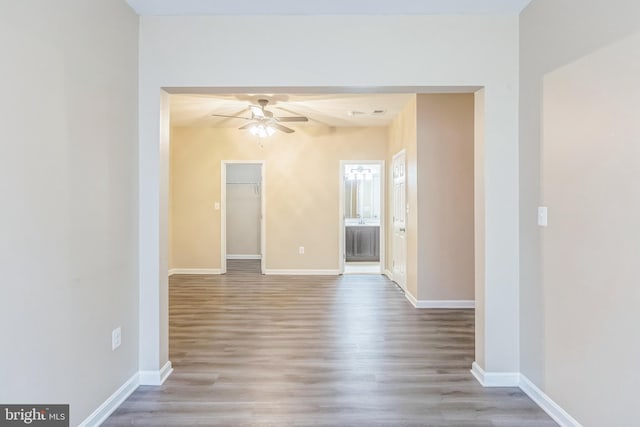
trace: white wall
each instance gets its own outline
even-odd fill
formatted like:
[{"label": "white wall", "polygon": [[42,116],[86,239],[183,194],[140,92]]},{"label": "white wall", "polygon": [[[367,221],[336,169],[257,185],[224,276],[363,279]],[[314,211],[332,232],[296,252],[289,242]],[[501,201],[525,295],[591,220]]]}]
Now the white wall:
[{"label": "white wall", "polygon": [[485,115],[485,92],[482,88],[474,94],[474,286],[475,308],[475,340],[476,362],[481,366],[485,366],[484,360],[485,346],[484,338],[485,324],[485,225],[485,214],[484,201],[485,197],[484,168],[484,145],[485,133],[484,129]]},{"label": "white wall", "polygon": [[[629,0],[579,2],[569,1],[536,0],[521,14],[521,84],[520,119],[521,170],[521,372],[585,426],[627,426],[637,422],[636,403],[640,349],[635,326],[640,323],[638,275],[640,193],[638,189],[640,118],[638,79],[640,72],[640,2]],[[549,205],[549,227],[540,229],[536,225],[537,205]]]},{"label": "white wall", "polygon": [[[77,425],[138,370],[137,201],[137,53],[138,19],[123,1],[97,0],[88,5],[82,0],[0,2],[0,50],[3,56],[0,77],[4,84],[0,105],[1,152],[0,157],[0,192],[4,200],[0,212],[0,257],[4,282],[0,288],[0,335],[3,341],[0,353],[0,401],[4,403],[70,403],[71,425]],[[122,326],[122,346],[115,351],[111,351],[111,330]]]},{"label": "white wall", "polygon": [[[159,109],[161,87],[200,87],[234,88],[253,87],[250,92],[261,92],[256,87],[270,87],[272,91],[296,92],[290,87],[303,87],[305,92],[339,87],[363,90],[374,87],[439,86],[486,86],[486,135],[484,159],[486,166],[486,314],[486,368],[491,371],[518,371],[518,242],[517,45],[518,22],[515,16],[449,17],[338,16],[328,17],[286,16],[218,17],[143,17],[141,21],[140,56],[140,108],[141,144],[140,148],[141,234],[141,280],[146,302],[141,317],[142,336],[155,336],[157,328],[166,331],[168,324],[157,314],[160,296],[166,293],[165,264],[167,249],[164,236],[168,227],[159,194],[168,192],[162,185],[166,172],[158,166],[164,163],[158,148],[160,137]],[[168,342],[153,338],[142,350],[142,358],[151,370],[163,364]],[[268,35],[269,46],[267,50],[258,42]]]}]

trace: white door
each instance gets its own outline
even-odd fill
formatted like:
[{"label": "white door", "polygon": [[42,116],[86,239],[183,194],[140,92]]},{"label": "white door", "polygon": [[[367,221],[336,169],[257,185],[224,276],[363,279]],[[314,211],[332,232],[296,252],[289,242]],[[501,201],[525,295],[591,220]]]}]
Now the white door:
[{"label": "white door", "polygon": [[404,149],[393,157],[392,164],[392,169],[393,191],[392,196],[393,218],[392,264],[392,270],[393,280],[404,289],[406,289],[406,155]]}]

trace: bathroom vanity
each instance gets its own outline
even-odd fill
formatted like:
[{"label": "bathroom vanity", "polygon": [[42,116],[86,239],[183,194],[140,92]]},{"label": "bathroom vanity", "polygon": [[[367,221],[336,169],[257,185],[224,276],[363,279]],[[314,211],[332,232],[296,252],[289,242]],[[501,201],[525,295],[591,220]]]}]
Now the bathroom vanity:
[{"label": "bathroom vanity", "polygon": [[346,225],[345,230],[346,262],[378,262],[380,259],[380,229],[379,225],[360,224],[354,225]]}]

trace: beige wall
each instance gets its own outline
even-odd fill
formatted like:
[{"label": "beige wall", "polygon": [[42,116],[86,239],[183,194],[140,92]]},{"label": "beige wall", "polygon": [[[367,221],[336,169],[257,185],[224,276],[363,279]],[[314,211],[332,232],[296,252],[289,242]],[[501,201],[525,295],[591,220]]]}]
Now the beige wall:
[{"label": "beige wall", "polygon": [[418,300],[474,300],[474,94],[419,94],[417,98],[417,144],[418,218]]},{"label": "beige wall", "polygon": [[[23,2],[0,1],[0,48],[2,55],[0,77],[5,84],[0,102],[0,126],[2,133],[0,164],[3,204],[0,213],[0,252],[3,280],[0,290],[0,335],[3,341],[0,353],[0,403],[70,403],[70,425],[77,426],[138,370],[138,275],[137,109],[138,19],[123,1],[99,0],[89,2],[74,0]],[[111,351],[111,331],[122,326],[122,346],[115,351]]]},{"label": "beige wall", "polygon": [[392,223],[392,188],[389,184],[392,174],[392,157],[402,149],[406,149],[407,163],[407,291],[417,300],[474,300],[474,101],[473,94],[421,94],[412,99],[389,126],[387,205],[387,269],[391,271],[393,234]]},{"label": "beige wall", "polygon": [[[627,426],[636,422],[635,400],[639,378],[636,365],[640,357],[640,343],[634,326],[640,323],[638,276],[640,197],[637,187],[639,163],[640,117],[637,77],[640,73],[640,4],[636,1],[567,1],[535,0],[521,16],[521,89],[520,112],[521,184],[521,371],[584,426]],[[549,207],[549,227],[538,229],[535,209],[539,204]]]},{"label": "beige wall", "polygon": [[[339,201],[339,172],[340,160],[372,160],[385,159],[387,154],[387,128],[324,128],[300,127],[295,134],[287,135],[279,133],[264,141],[264,147],[260,149],[254,136],[236,129],[174,128],[172,143],[172,183],[173,257],[171,264],[173,268],[220,268],[220,212],[213,209],[213,203],[220,200],[220,167],[222,160],[264,160],[266,209],[267,269],[293,269],[338,270]],[[305,246],[305,255],[298,255],[298,246]]]},{"label": "beige wall", "polygon": [[386,197],[387,203],[387,226],[386,230],[387,238],[386,270],[392,271],[393,251],[393,205],[393,188],[391,184],[393,179],[392,160],[393,156],[402,150],[406,150],[407,174],[406,178],[407,196],[406,202],[409,207],[409,213],[406,220],[406,238],[407,276],[406,280],[407,291],[415,297],[417,296],[417,218],[416,210],[417,200],[416,155],[417,131],[416,99],[415,95],[392,122],[388,129],[387,180],[387,193]]}]

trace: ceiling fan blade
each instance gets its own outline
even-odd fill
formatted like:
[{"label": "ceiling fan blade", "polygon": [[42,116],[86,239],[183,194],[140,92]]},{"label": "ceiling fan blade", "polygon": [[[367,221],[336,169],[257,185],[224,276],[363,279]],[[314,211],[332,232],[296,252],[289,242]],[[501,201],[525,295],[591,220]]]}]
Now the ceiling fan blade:
[{"label": "ceiling fan blade", "polygon": [[275,119],[279,122],[308,122],[309,118],[302,116],[293,116],[291,117],[278,117]]},{"label": "ceiling fan blade", "polygon": [[239,116],[224,115],[218,114],[211,114],[211,116],[216,117],[233,118],[246,120],[250,120],[250,119],[245,117]]},{"label": "ceiling fan blade", "polygon": [[285,126],[281,125],[277,123],[271,123],[270,126],[272,126],[274,128],[286,133],[293,133],[294,131],[294,130]]},{"label": "ceiling fan blade", "polygon": [[252,123],[249,123],[239,128],[239,130],[245,130],[250,128],[254,126],[255,126],[255,122],[250,122]]}]

